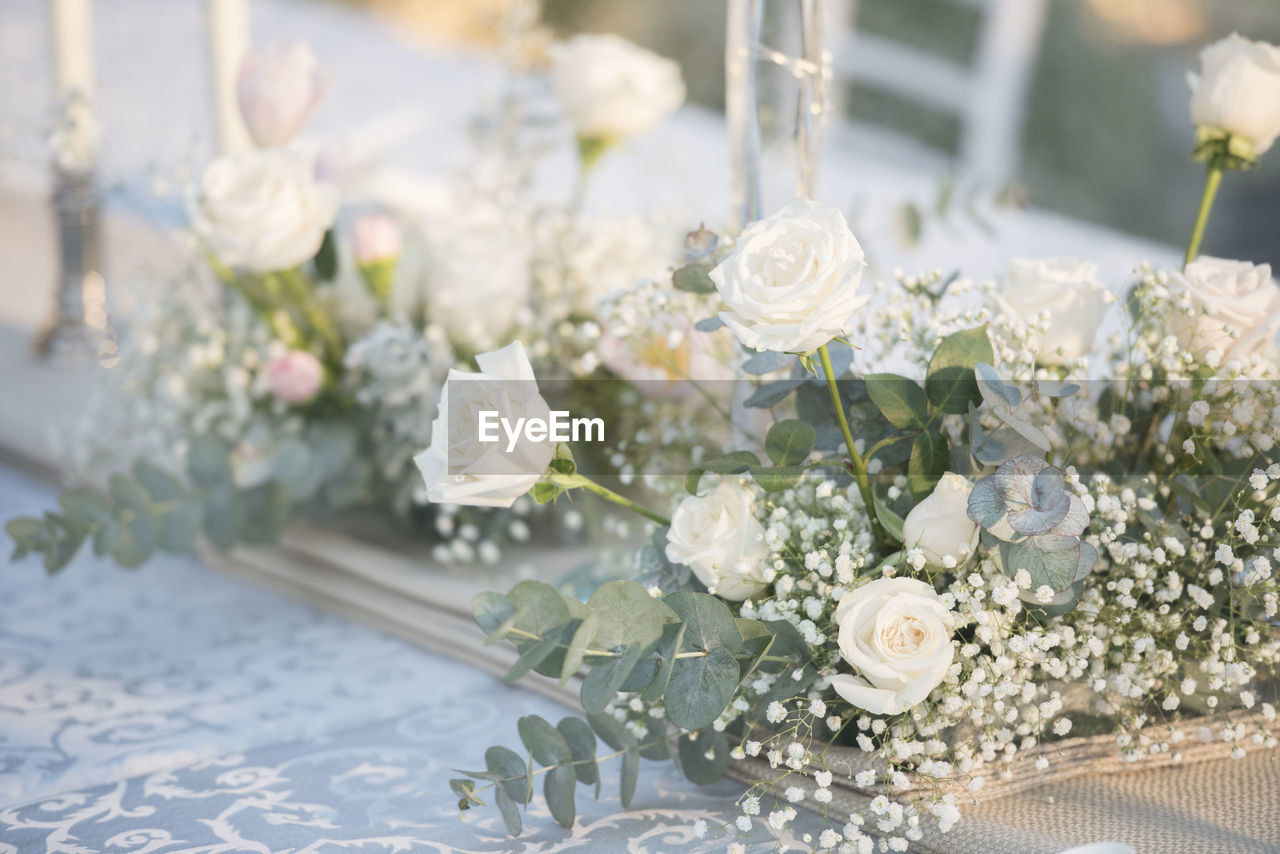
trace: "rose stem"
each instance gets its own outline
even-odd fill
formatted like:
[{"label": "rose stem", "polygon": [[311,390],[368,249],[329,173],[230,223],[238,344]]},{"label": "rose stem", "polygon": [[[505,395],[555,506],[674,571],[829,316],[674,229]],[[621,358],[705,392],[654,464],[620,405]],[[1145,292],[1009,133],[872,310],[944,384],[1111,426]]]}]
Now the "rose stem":
[{"label": "rose stem", "polygon": [[1206,170],[1206,179],[1196,220],[1189,241],[1184,262],[1184,269],[1197,257],[1213,204],[1221,182],[1223,171],[1223,164],[1221,156],[1214,156],[1209,160]]},{"label": "rose stem", "polygon": [[827,344],[818,347],[818,352],[830,395],[848,452],[851,458],[854,476],[860,491],[877,540],[882,540],[880,524],[876,513],[865,462],[859,453],[847,421],[829,354]]},{"label": "rose stem", "polygon": [[579,474],[563,474],[553,473],[548,476],[549,481],[565,489],[582,488],[594,493],[611,502],[627,508],[660,525],[670,526],[670,519],[648,509],[588,478]]}]

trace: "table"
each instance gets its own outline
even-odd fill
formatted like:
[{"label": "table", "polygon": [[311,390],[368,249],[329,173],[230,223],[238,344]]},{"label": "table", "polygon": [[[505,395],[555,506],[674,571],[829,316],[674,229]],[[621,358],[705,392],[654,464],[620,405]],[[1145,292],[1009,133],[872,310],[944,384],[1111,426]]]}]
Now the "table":
[{"label": "table", "polygon": [[[138,571],[122,571],[85,553],[56,577],[47,577],[33,560],[3,567],[0,613],[0,852],[312,851],[360,850],[668,852],[724,849],[725,840],[694,840],[691,827],[700,818],[713,827],[732,821],[741,784],[727,780],[701,789],[684,780],[669,763],[645,763],[632,808],[623,813],[617,799],[617,768],[604,764],[605,784],[599,802],[580,795],[578,820],[572,831],[560,828],[536,798],[518,843],[509,839],[495,808],[477,809],[460,822],[447,782],[454,768],[480,768],[484,749],[494,742],[517,746],[516,720],[534,713],[555,721],[571,713],[567,708],[463,664],[209,571],[191,557],[160,556]],[[0,518],[41,511],[55,499],[51,487],[12,469],[0,469]]]}]

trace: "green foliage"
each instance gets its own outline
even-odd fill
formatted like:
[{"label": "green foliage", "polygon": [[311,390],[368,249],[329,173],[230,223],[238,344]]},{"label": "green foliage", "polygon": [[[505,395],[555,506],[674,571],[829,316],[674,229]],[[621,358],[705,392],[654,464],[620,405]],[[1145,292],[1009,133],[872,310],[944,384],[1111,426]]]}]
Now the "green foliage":
[{"label": "green foliage", "polygon": [[702,475],[707,472],[722,474],[737,474],[746,472],[753,466],[760,466],[759,458],[753,453],[749,451],[734,451],[727,454],[707,460],[689,470],[685,483],[686,489],[690,494],[696,494]]},{"label": "green foliage", "polygon": [[[521,718],[518,728],[523,747],[541,768],[525,770],[517,752],[495,748],[486,754],[486,772],[464,772],[470,780],[494,783],[495,800],[512,835],[521,832],[518,804],[526,802],[534,776],[546,776],[541,790],[554,817],[567,827],[574,821],[575,783],[600,785],[596,738],[621,759],[621,798],[625,807],[634,793],[640,758],[666,759],[674,749],[686,774],[697,782],[710,782],[722,776],[728,760],[728,738],[711,726],[726,710],[741,682],[757,671],[777,674],[777,692],[804,691],[814,678],[806,672],[810,654],[807,644],[790,623],[737,619],[720,598],[700,592],[672,592],[658,600],[634,581],[620,580],[603,584],[585,603],[562,596],[553,586],[537,581],[523,581],[506,594],[482,593],[472,602],[477,623],[492,643],[504,638],[514,643],[520,656],[507,678],[518,678],[533,668],[532,660],[557,663],[551,672],[566,680],[586,665],[580,696],[587,720],[567,718],[555,726],[535,716]],[[622,692],[639,693],[646,702],[661,703],[667,711],[665,720],[649,719],[643,741],[604,709]],[[455,779],[450,785],[466,808],[478,803],[481,790]]]},{"label": "green foliage", "polygon": [[909,488],[914,498],[921,499],[929,495],[948,468],[950,459],[947,439],[942,433],[932,430],[927,430],[917,434],[912,443],[907,475]]},{"label": "green foliage", "polygon": [[713,266],[703,263],[693,263],[675,270],[672,277],[672,283],[674,288],[681,291],[698,294],[709,294],[715,292],[716,288],[714,283],[708,276]]},{"label": "green foliage", "polygon": [[976,382],[975,369],[979,363],[994,361],[994,353],[985,324],[979,327],[954,333],[944,338],[933,353],[928,368],[925,383],[925,394],[932,405],[946,414],[965,414],[971,404],[981,402],[981,395]]},{"label": "green foliage", "polygon": [[867,390],[872,400],[883,415],[894,427],[905,430],[914,430],[923,429],[928,418],[928,400],[923,390],[914,382],[898,375],[885,373],[876,373],[865,376]]},{"label": "green foliage", "polygon": [[230,445],[211,436],[194,437],[188,447],[185,478],[144,460],[137,463],[130,474],[116,472],[109,477],[105,493],[73,488],[60,495],[59,512],[9,521],[6,529],[15,542],[14,561],[34,552],[43,555],[46,571],[56,572],[66,566],[85,542],[91,542],[95,555],[109,557],[122,567],[138,567],[160,550],[179,554],[190,550],[201,535],[218,549],[227,550],[241,544],[274,543],[304,503],[324,500],[335,507],[364,497],[368,479],[360,476],[354,431],[348,426],[321,422],[309,426],[303,438],[284,439],[271,451],[271,476],[259,485],[242,489],[234,481]]},{"label": "green foliage", "polygon": [[[993,474],[977,482],[969,496],[967,512],[970,519],[981,527],[984,546],[989,550],[998,549],[1004,571],[1012,577],[1024,570],[1031,577],[1030,589],[1023,594],[1025,603],[1047,615],[1065,613],[1075,606],[1082,591],[1082,581],[1090,574],[1098,556],[1096,549],[1081,538],[1089,523],[1088,511],[1082,501],[1066,489],[1063,472],[1039,456],[1023,455],[1004,462]],[[1055,592],[1049,603],[1040,602],[1034,592],[1046,586]]]},{"label": "green foliage", "polygon": [[816,429],[809,424],[799,420],[789,419],[773,423],[766,436],[765,450],[768,457],[779,467],[795,466],[804,462],[813,448],[816,441]]}]

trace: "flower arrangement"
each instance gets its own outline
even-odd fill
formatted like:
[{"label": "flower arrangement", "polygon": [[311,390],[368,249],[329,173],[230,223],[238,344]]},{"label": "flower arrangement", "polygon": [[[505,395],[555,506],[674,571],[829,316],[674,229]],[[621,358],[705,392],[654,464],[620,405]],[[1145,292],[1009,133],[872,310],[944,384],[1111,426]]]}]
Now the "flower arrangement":
[{"label": "flower arrangement", "polygon": [[[441,561],[497,563],[503,544],[530,539],[532,501],[494,501],[486,512],[452,503],[430,504],[412,459],[432,437],[429,413],[453,366],[511,334],[525,338],[540,370],[578,378],[605,370],[596,349],[606,318],[605,299],[664,269],[678,250],[677,232],[638,217],[588,219],[580,214],[588,176],[607,150],[657,124],[682,103],[685,91],[674,64],[613,37],[580,37],[550,50],[550,84],[564,114],[553,122],[529,114],[532,97],[515,95],[482,127],[475,181],[450,181],[438,204],[422,200],[339,219],[350,170],[339,147],[300,144],[296,138],[326,88],[314,55],[304,44],[251,51],[237,80],[241,111],[256,148],[221,156],[208,165],[187,195],[187,215],[198,258],[190,279],[163,291],[135,319],[121,361],[62,444],[80,471],[111,473],[105,493],[79,488],[64,493],[57,511],[8,523],[19,553],[40,552],[50,572],[62,568],[86,542],[122,566],[138,566],[158,549],[185,551],[201,536],[220,549],[273,542],[298,514],[329,517],[358,505],[387,510],[441,539],[433,554]],[[548,130],[573,132],[582,172],[566,203],[546,204],[526,187]],[[561,506],[558,527],[572,530],[578,512]]]},{"label": "flower arrangement", "polygon": [[[450,784],[463,811],[494,802],[513,835],[522,830],[521,808],[540,791],[557,822],[572,825],[578,785],[600,788],[600,762],[619,758],[624,808],[634,790],[640,758],[672,760],[695,783],[712,783],[733,768],[750,781],[735,822],[693,832],[722,834],[735,852],[758,830],[781,838],[803,804],[822,814],[814,850],[897,851],[956,826],[964,800],[1019,776],[1050,773],[1068,739],[1084,734],[1107,736],[1125,762],[1180,761],[1194,743],[1218,743],[1233,757],[1276,745],[1280,531],[1280,291],[1266,266],[1196,256],[1212,194],[1207,192],[1183,270],[1138,267],[1121,294],[1098,283],[1096,266],[1070,259],[1014,262],[1004,282],[978,283],[955,276],[865,283],[863,252],[837,209],[798,199],[674,274],[674,289],[717,294],[720,312],[687,320],[709,334],[721,326],[749,352],[742,369],[761,378],[734,414],[736,441],[694,456],[669,514],[636,505],[583,475],[566,445],[526,447],[510,469],[457,473],[458,487],[479,495],[526,486],[540,503],[583,489],[638,511],[656,527],[636,556],[636,567],[664,566],[659,584],[611,580],[582,601],[538,580],[475,598],[475,617],[488,642],[510,641],[519,653],[507,681],[535,673],[579,683],[584,718],[519,720],[520,750],[490,746],[482,769],[462,772]],[[1275,100],[1274,48],[1233,39],[1207,50],[1192,109],[1202,135],[1221,142],[1209,171],[1250,160],[1221,153],[1266,150],[1257,112]],[[434,431],[429,454],[451,463],[466,458],[464,418],[448,435]],[[522,408],[539,406],[522,361]],[[743,409],[767,413],[761,436]],[[480,363],[521,354],[513,345]],[[424,466],[431,489],[443,475]]]}]

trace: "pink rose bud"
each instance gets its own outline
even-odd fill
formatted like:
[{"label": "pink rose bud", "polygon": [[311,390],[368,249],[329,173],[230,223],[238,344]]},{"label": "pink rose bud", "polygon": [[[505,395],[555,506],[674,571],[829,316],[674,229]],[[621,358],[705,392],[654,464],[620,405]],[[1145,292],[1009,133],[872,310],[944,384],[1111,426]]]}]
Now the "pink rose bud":
[{"label": "pink rose bud", "polygon": [[272,360],[267,366],[268,383],[273,394],[282,401],[292,404],[306,403],[316,396],[324,382],[324,370],[318,359],[307,351],[293,350]]},{"label": "pink rose bud", "polygon": [[395,221],[383,215],[366,215],[359,218],[354,224],[354,253],[357,267],[369,291],[385,309],[389,307],[394,284],[397,261],[401,251],[401,235],[399,227]]},{"label": "pink rose bud", "polygon": [[259,147],[277,147],[285,145],[296,136],[323,96],[325,87],[315,56],[305,43],[298,42],[287,45],[274,45],[249,52],[242,62],[237,81],[237,92],[241,113],[249,134]]},{"label": "pink rose bud", "polygon": [[362,266],[385,259],[397,258],[401,252],[401,235],[399,227],[395,221],[384,215],[371,214],[359,217],[354,224],[354,251],[357,264]]}]

